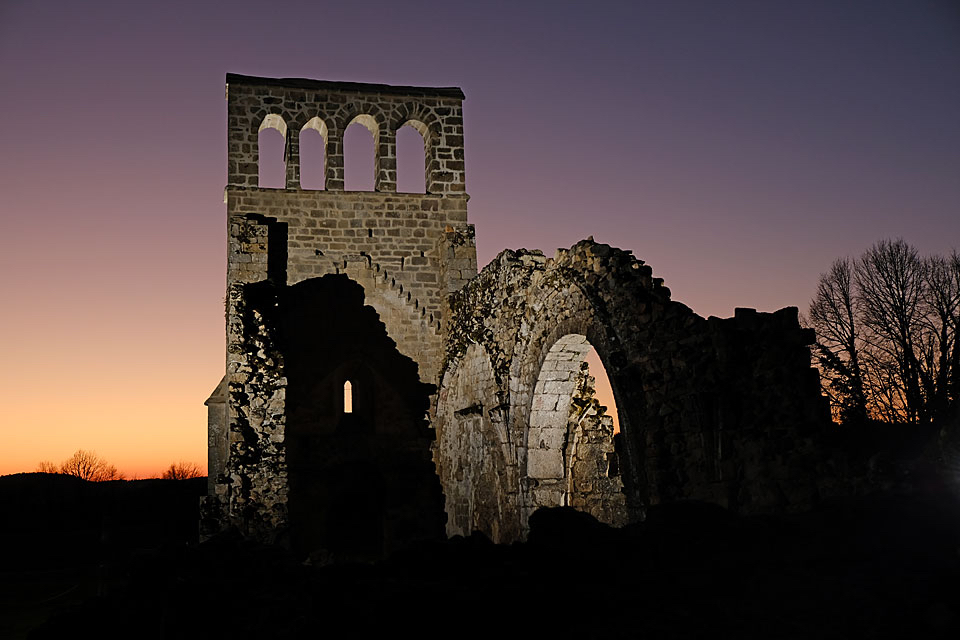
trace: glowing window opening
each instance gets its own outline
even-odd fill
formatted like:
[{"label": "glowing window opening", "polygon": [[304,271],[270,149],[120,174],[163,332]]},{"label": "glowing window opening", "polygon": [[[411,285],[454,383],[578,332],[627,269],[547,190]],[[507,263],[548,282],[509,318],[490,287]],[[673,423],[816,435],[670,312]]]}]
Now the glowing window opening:
[{"label": "glowing window opening", "polygon": [[349,380],[344,383],[344,413],[349,414],[353,412],[352,391],[352,385]]}]

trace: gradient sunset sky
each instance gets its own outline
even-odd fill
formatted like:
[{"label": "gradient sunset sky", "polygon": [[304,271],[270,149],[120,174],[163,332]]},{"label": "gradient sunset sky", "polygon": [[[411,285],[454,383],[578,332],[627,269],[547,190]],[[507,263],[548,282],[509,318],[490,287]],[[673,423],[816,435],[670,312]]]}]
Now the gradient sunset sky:
[{"label": "gradient sunset sky", "polygon": [[881,238],[902,237],[926,255],[960,248],[960,10],[954,0],[841,1],[427,2],[1,0],[0,5],[0,215],[3,225],[0,327],[5,344],[0,383],[0,474],[33,470],[40,460],[60,461],[79,448],[94,450],[132,476],[152,476],[176,460],[206,461],[205,400],[224,372],[224,346],[226,73],[430,86],[460,86],[464,91],[467,184],[481,265],[505,247],[555,249],[588,237],[633,251],[672,289],[674,297],[702,315],[730,316],[737,305],[767,310],[808,305],[820,274],[839,256],[858,254]]}]

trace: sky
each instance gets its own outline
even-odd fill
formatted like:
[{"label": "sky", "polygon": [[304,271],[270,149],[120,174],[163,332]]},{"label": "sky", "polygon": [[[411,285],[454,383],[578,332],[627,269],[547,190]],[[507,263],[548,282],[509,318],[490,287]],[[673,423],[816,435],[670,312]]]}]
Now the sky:
[{"label": "sky", "polygon": [[857,255],[880,239],[902,237],[925,255],[960,249],[960,7],[951,0],[780,1],[404,2],[210,1],[0,0],[0,217],[5,245],[0,255],[0,330],[6,342],[0,379],[0,474],[33,470],[41,459],[59,462],[80,448],[93,450],[133,478],[155,475],[177,460],[206,463],[206,400],[224,371],[226,109],[225,73],[463,88],[467,187],[481,265],[505,248],[541,248],[549,255],[588,236],[633,252],[653,268],[679,300],[701,315],[730,316],[738,305],[772,311],[785,306],[808,307],[819,277],[836,257]]}]

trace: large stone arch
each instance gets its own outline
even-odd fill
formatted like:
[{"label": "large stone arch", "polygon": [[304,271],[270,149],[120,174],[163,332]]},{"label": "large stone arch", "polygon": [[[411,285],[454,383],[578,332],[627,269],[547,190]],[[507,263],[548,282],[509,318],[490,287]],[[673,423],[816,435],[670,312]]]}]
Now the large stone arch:
[{"label": "large stone arch", "polygon": [[506,408],[501,399],[487,352],[482,345],[471,344],[465,353],[447,368],[441,386],[434,423],[437,430],[436,459],[439,475],[450,479],[445,488],[445,503],[448,535],[468,535],[475,530],[483,531],[496,542],[509,541],[518,538],[520,524],[515,507],[516,461],[507,430]]},{"label": "large stone arch", "polygon": [[[545,269],[530,281],[510,368],[511,432],[516,443],[520,483],[521,520],[524,530],[531,512],[542,506],[567,506],[571,483],[570,448],[573,444],[569,421],[572,397],[578,384],[584,359],[591,346],[596,349],[609,378],[621,419],[621,435],[627,446],[622,448],[623,459],[616,461],[617,473],[622,467],[629,499],[623,506],[624,513],[604,518],[616,522],[642,518],[644,505],[651,499],[644,461],[646,430],[651,425],[644,413],[643,400],[624,403],[621,389],[643,383],[636,373],[614,365],[624,361],[623,345],[628,339],[607,312],[603,289],[615,281],[606,278],[589,283],[594,272],[589,264],[569,259],[568,254],[561,252],[556,260],[545,262]],[[643,288],[632,291],[616,291],[618,308],[628,315],[641,305],[648,308],[658,304]]]},{"label": "large stone arch", "polygon": [[[607,519],[618,523],[642,517],[642,507],[650,502],[645,461],[648,419],[642,394],[630,388],[638,382],[637,369],[624,365],[634,357],[626,350],[639,321],[650,321],[669,300],[668,293],[650,275],[650,269],[625,252],[616,252],[617,264],[607,267],[617,275],[605,274],[590,251],[602,246],[590,242],[559,253],[550,261],[537,252],[504,252],[473,281],[454,297],[452,319],[447,338],[447,373],[459,365],[476,342],[488,352],[493,379],[507,406],[507,436],[512,456],[514,491],[511,518],[519,519],[521,535],[531,511],[537,507],[568,504],[573,466],[569,461],[570,433],[568,415],[574,390],[584,391],[581,364],[590,346],[596,348],[613,387],[625,438],[632,450],[611,464],[617,472],[623,466],[628,472],[622,480],[630,497],[629,516],[625,498],[620,498],[623,513]],[[542,375],[545,366],[552,367],[551,356],[560,352],[568,359],[562,380]],[[537,400],[538,385],[551,387],[551,407],[543,406],[545,396]],[[608,443],[596,449],[614,455],[612,425],[607,432]],[[617,322],[610,309],[634,319],[628,326]],[[620,492],[623,485],[605,478],[601,484]],[[454,378],[444,375],[440,395]],[[445,487],[451,482],[440,471]],[[597,425],[603,420],[593,414]]]}]

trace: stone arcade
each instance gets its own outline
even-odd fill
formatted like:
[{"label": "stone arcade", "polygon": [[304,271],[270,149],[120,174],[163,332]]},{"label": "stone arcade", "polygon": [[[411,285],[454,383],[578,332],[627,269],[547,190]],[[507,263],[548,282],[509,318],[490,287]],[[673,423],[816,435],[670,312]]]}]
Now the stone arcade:
[{"label": "stone arcade", "polygon": [[[678,499],[706,499],[743,513],[807,508],[816,497],[812,440],[829,417],[807,349],[814,336],[799,327],[795,307],[768,314],[740,308],[733,319],[702,318],[677,301],[649,267],[628,252],[586,240],[549,258],[537,251],[504,251],[478,274],[473,226],[468,224],[461,90],[250,77],[228,74],[226,375],[206,403],[209,409],[209,493],[203,507],[205,534],[233,526],[252,539],[284,542],[299,551],[354,558],[375,558],[414,541],[479,530],[499,543],[523,539],[531,512],[541,506],[571,505],[615,526],[643,518],[646,506]],[[374,192],[344,191],[343,132],[354,121],[369,129],[374,139]],[[424,140],[426,193],[396,193],[396,133],[405,124],[417,130]],[[259,131],[274,127],[285,137],[286,188],[258,187]],[[324,137],[324,190],[300,188],[299,133],[313,128]],[[593,397],[593,380],[583,361],[592,345],[605,365],[619,410],[621,434]]]}]

